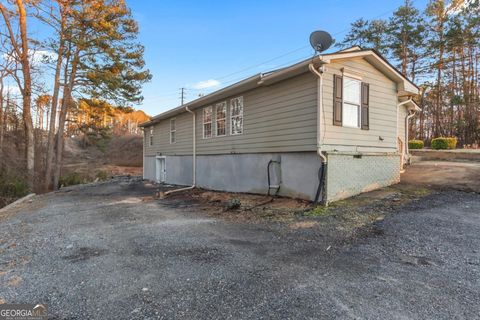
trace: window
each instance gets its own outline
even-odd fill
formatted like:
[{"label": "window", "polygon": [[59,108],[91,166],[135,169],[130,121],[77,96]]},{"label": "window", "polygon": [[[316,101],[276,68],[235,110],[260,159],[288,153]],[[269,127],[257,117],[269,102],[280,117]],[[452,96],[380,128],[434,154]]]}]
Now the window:
[{"label": "window", "polygon": [[242,96],[230,100],[230,132],[232,135],[241,134],[243,133],[243,98]]},{"label": "window", "polygon": [[171,119],[170,122],[170,144],[172,144],[176,143],[176,119]]},{"label": "window", "polygon": [[226,134],[226,110],[227,112],[226,102],[223,102],[216,104],[215,108],[216,118],[215,116],[216,126],[216,136],[225,136]]},{"label": "window", "polygon": [[360,117],[361,90],[361,81],[352,78],[344,77],[343,82],[343,103],[342,122],[343,126],[356,128],[360,127],[359,121]]},{"label": "window", "polygon": [[208,106],[210,107],[205,107],[203,110],[203,137],[204,139],[213,137],[212,136],[212,106]]},{"label": "window", "polygon": [[153,126],[151,127],[150,128],[149,144],[151,146],[153,146],[153,139],[154,127]]}]

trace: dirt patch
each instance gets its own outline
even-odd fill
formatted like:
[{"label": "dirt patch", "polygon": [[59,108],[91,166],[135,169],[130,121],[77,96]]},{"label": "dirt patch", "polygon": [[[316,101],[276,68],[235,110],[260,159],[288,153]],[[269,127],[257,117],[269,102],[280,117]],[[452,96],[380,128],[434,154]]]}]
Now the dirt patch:
[{"label": "dirt patch", "polygon": [[[170,207],[200,210],[208,215],[238,222],[258,222],[263,220],[276,221],[290,220],[296,214],[306,210],[311,206],[310,202],[302,200],[268,196],[251,194],[220,192],[197,189],[186,192],[174,193],[160,200],[161,203]],[[232,206],[232,203],[238,203],[238,205]]]},{"label": "dirt patch", "polygon": [[62,169],[62,177],[74,173],[78,174],[87,181],[93,181],[98,178],[107,178],[112,176],[125,175],[130,175],[135,176],[142,175],[142,136],[130,135],[132,136],[114,136],[108,139],[103,147],[95,146],[82,147],[82,143],[81,138],[69,138],[65,140],[64,162]]},{"label": "dirt patch", "polygon": [[423,186],[428,188],[443,189],[450,189],[462,191],[467,191],[480,192],[480,162],[457,162],[435,161],[421,161],[410,166],[407,170],[401,177],[401,184],[406,185]]},{"label": "dirt patch", "polygon": [[299,221],[297,222],[291,223],[290,226],[291,229],[305,229],[312,228],[318,225],[318,222],[316,221]]},{"label": "dirt patch", "polygon": [[[384,220],[387,215],[412,202],[418,201],[430,195],[434,191],[425,187],[408,185],[396,185],[356,196],[345,200],[334,202],[327,207],[321,206],[313,207],[311,202],[294,199],[247,194],[219,192],[196,189],[172,194],[158,201],[163,205],[196,213],[200,211],[204,214],[233,222],[242,223],[262,224],[284,235],[302,233],[307,237],[331,237],[343,242],[349,242],[359,237],[372,236],[382,236],[376,224]],[[229,205],[232,201],[239,201],[240,206],[232,210]]]},{"label": "dirt patch", "polygon": [[15,276],[11,278],[7,281],[7,285],[14,287],[17,287],[22,283],[23,279],[21,277]]}]

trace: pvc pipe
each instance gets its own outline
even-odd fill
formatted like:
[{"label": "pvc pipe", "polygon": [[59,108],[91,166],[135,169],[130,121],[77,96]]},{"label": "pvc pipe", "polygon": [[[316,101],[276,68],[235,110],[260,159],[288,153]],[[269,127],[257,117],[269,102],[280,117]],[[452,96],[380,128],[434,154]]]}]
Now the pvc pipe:
[{"label": "pvc pipe", "polygon": [[317,71],[314,66],[312,62],[309,65],[309,70],[313,73],[318,76],[319,80],[319,85],[317,97],[318,104],[317,115],[317,152],[320,157],[321,157],[322,161],[322,163],[326,163],[327,159],[321,150],[321,127],[323,108],[323,71],[321,72]]},{"label": "pvc pipe", "polygon": [[415,116],[416,112],[414,109],[413,112],[410,113],[406,116],[405,121],[405,141],[406,139],[405,147],[406,155],[407,159],[405,160],[409,161],[410,157],[409,150],[408,142],[409,136],[408,124],[410,119],[414,116]]},{"label": "pvc pipe", "polygon": [[[405,144],[404,150],[404,154],[401,155],[406,163],[408,159],[408,152],[409,154],[408,147],[408,120],[412,117],[408,117],[411,115],[409,113],[405,119],[405,130],[404,139],[405,137],[404,146]],[[413,103],[413,99],[412,98],[408,98],[410,99],[404,101],[397,104],[397,128],[396,133],[397,131],[397,138],[398,136],[398,116],[399,108],[404,105],[409,103]],[[415,113],[412,115],[413,116]]]},{"label": "pvc pipe", "polygon": [[191,114],[192,114],[193,130],[193,145],[192,158],[193,164],[192,162],[193,172],[193,181],[192,186],[195,187],[196,185],[196,115],[194,111],[192,111],[187,107],[185,107],[185,110]]},{"label": "pvc pipe", "polygon": [[191,111],[188,107],[184,107],[186,111],[192,114],[193,132],[193,137],[192,164],[192,170],[193,168],[192,177],[192,184],[191,186],[178,189],[170,190],[160,194],[162,197],[172,193],[189,190],[194,189],[196,186],[196,115],[194,111]]}]

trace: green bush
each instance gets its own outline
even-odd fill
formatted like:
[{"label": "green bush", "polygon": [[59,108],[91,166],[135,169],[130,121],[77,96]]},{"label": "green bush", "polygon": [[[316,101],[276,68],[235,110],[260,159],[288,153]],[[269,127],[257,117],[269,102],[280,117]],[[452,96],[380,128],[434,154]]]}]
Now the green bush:
[{"label": "green bush", "polygon": [[29,190],[28,186],[23,180],[15,179],[7,181],[0,179],[0,197],[19,198],[24,196],[28,194]]},{"label": "green bush", "polygon": [[424,142],[421,140],[410,140],[408,143],[409,149],[423,149],[424,147]]},{"label": "green bush", "polygon": [[431,148],[437,150],[455,149],[457,144],[457,138],[455,137],[440,137],[438,138],[432,139],[431,144]]},{"label": "green bush", "polygon": [[444,150],[448,149],[448,143],[447,138],[441,137],[433,139],[432,138],[431,144],[431,148],[437,150]]},{"label": "green bush", "polygon": [[65,176],[60,177],[59,181],[59,185],[61,188],[61,186],[65,187],[67,186],[76,185],[84,183],[84,180],[78,173],[74,172],[75,173],[71,173]]},{"label": "green bush", "polygon": [[447,139],[448,148],[451,149],[456,149],[457,143],[457,138],[455,137],[449,137],[445,138]]}]

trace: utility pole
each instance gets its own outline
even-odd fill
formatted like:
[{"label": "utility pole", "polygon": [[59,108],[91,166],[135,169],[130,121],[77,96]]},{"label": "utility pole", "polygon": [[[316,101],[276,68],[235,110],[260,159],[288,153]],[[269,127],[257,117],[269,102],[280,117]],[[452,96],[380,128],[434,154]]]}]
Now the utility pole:
[{"label": "utility pole", "polygon": [[181,100],[181,104],[183,107],[185,96],[185,88],[183,87],[179,89],[181,90],[180,96]]}]

